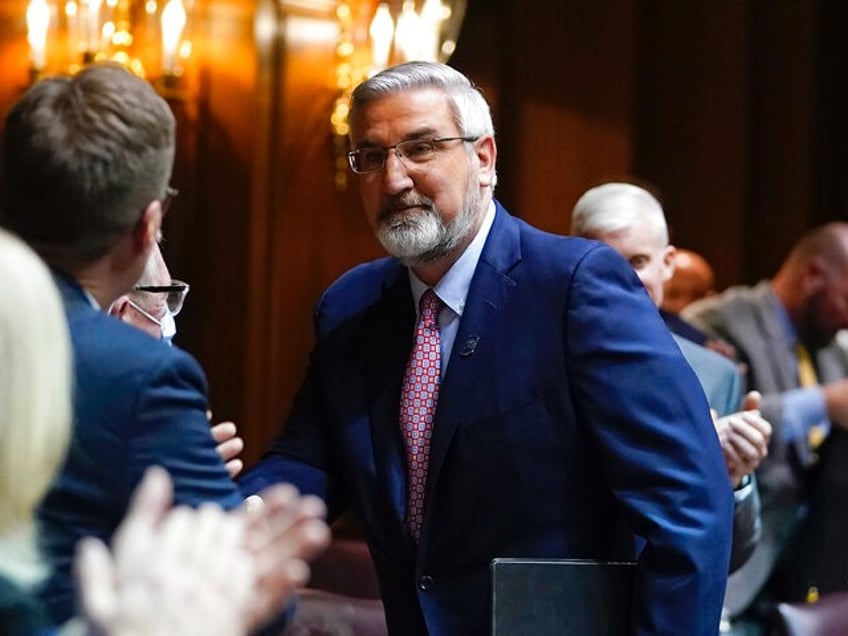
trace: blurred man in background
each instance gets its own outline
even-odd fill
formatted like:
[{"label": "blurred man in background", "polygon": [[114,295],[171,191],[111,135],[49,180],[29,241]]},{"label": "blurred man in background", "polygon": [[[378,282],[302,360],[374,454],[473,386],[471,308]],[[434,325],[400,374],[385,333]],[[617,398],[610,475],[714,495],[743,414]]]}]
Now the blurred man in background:
[{"label": "blurred man in background", "polygon": [[663,300],[661,304],[661,309],[678,314],[688,305],[695,301],[706,297],[715,294],[715,277],[711,266],[701,255],[693,251],[678,247],[675,252],[674,259],[674,268],[671,276],[664,284]]},{"label": "blurred man in background", "polygon": [[[723,357],[676,335],[678,345],[698,377],[711,408],[722,417],[715,419],[715,427],[722,445],[729,474],[734,490],[734,529],[730,571],[736,570],[751,556],[760,534],[760,500],[751,475],[766,453],[772,427],[758,414],[759,396],[751,393],[741,404],[741,381],[734,365]],[[577,201],[572,214],[572,234],[602,241],[610,245],[630,263],[654,303],[658,306],[663,302],[664,284],[670,277],[675,264],[675,248],[669,244],[666,221],[660,202],[644,189],[630,183],[608,183],[589,190]]]},{"label": "blurred man in background", "polygon": [[684,317],[714,336],[724,338],[735,347],[742,362],[748,366],[748,386],[763,393],[761,410],[774,427],[769,456],[757,472],[763,501],[763,537],[750,561],[731,577],[728,584],[728,598],[738,634],[762,633],[776,601],[815,600],[820,594],[848,588],[848,552],[843,548],[848,531],[848,470],[848,356],[836,340],[840,330],[848,328],[848,223],[830,223],[807,232],[792,249],[773,278],[751,287],[731,287],[720,294],[694,303],[684,310]]}]

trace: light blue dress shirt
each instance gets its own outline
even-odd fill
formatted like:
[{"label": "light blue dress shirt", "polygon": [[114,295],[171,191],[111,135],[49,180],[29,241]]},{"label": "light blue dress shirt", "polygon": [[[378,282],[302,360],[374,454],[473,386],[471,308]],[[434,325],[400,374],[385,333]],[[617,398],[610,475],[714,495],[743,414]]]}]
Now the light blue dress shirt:
[{"label": "light blue dress shirt", "polygon": [[[471,282],[481,254],[495,217],[495,203],[491,201],[478,233],[459,258],[432,289],[442,301],[443,305],[439,315],[441,366],[441,377],[444,378],[457,333],[460,320],[463,313]],[[416,324],[419,311],[420,298],[429,286],[416,277],[410,268],[408,271],[411,289],[416,309]]]},{"label": "light blue dress shirt", "polygon": [[[825,427],[825,432],[829,432],[830,423],[827,417],[824,395],[821,387],[801,387],[784,393],[782,405],[782,419],[781,436],[785,442],[792,442],[798,439],[807,437],[810,428],[817,425]],[[784,306],[772,293],[770,298],[774,311],[786,337],[786,341],[792,344],[793,350],[798,341],[797,332]]]}]

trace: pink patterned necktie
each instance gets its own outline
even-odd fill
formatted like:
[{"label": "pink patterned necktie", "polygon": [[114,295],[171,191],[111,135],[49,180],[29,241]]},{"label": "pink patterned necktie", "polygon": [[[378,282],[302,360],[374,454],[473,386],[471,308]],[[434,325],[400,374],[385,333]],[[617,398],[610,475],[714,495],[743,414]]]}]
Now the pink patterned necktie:
[{"label": "pink patterned necktie", "polygon": [[433,418],[438,398],[440,379],[440,339],[438,315],[442,302],[431,288],[422,295],[420,302],[420,314],[416,330],[414,345],[405,373],[402,388],[399,421],[406,448],[408,482],[406,522],[411,536],[417,541],[419,537],[423,518],[423,510]]}]

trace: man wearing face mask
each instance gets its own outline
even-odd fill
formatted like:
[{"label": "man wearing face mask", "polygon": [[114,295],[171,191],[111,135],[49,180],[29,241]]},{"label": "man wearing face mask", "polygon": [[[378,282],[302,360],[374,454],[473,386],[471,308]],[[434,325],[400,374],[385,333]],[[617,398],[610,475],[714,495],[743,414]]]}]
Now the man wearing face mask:
[{"label": "man wearing face mask", "polygon": [[[109,308],[109,314],[167,344],[171,345],[176,334],[176,325],[175,318],[180,312],[189,289],[188,283],[173,280],[158,243],[152,249],[144,270],[133,291],[118,298]],[[213,437],[217,443],[216,450],[224,462],[231,477],[238,475],[244,466],[239,456],[244,448],[244,442],[237,434],[237,428],[234,422],[224,421],[212,426],[211,430]],[[211,421],[211,410],[208,415]]]},{"label": "man wearing face mask", "polygon": [[[52,624],[62,624],[75,614],[78,604],[71,570],[77,542],[90,535],[110,544],[138,483],[151,465],[160,465],[172,476],[174,504],[192,506],[210,503],[229,509],[240,508],[244,501],[216,450],[216,441],[210,431],[206,379],[197,361],[177,347],[166,346],[103,312],[123,295],[132,293],[155,251],[163,219],[176,191],[169,185],[175,151],[175,121],[167,103],[147,83],[115,64],[92,64],[73,77],[49,77],[31,86],[5,118],[0,175],[0,223],[24,239],[50,267],[63,302],[73,353],[73,429],[67,457],[37,510],[40,548],[51,570],[38,592]],[[255,616],[266,616],[278,610],[284,594],[304,578],[299,562],[287,573],[284,568],[268,570],[269,561],[251,543],[255,566],[261,576]],[[296,520],[323,514],[323,504],[293,495],[289,505],[258,511],[269,519],[263,528],[272,533],[286,526],[281,514]],[[294,555],[309,557],[308,549]]]},{"label": "man wearing face mask", "polygon": [[179,313],[189,288],[187,284],[172,280],[158,244],[152,249],[144,271],[133,292],[122,296],[112,304],[109,310],[110,314],[156,338],[170,344],[176,334],[175,316]]}]

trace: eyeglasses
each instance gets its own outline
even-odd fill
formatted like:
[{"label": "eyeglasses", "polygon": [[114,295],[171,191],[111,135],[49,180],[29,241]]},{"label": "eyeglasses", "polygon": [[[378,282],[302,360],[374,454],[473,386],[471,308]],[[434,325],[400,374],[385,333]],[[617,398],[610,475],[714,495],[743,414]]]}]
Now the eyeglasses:
[{"label": "eyeglasses", "polygon": [[474,137],[455,136],[430,139],[414,139],[400,142],[394,145],[382,147],[378,146],[368,146],[355,149],[347,153],[349,164],[354,173],[361,174],[367,174],[379,171],[384,167],[389,151],[393,149],[400,160],[407,159],[414,164],[422,164],[432,160],[440,149],[440,144],[451,141],[460,140],[467,142],[473,142],[478,140],[480,136]]},{"label": "eyeglasses", "polygon": [[178,196],[179,190],[168,185],[164,197],[160,201],[160,205],[163,217],[167,213],[170,208],[172,204],[174,199]]},{"label": "eyeglasses", "polygon": [[[178,280],[172,280],[170,284],[166,285],[139,285],[135,287],[135,291],[150,293],[163,293],[167,294],[166,301],[169,313],[173,316],[177,316],[183,307],[184,302],[190,288],[189,284]],[[134,306],[138,309],[136,305],[130,301]]]}]

